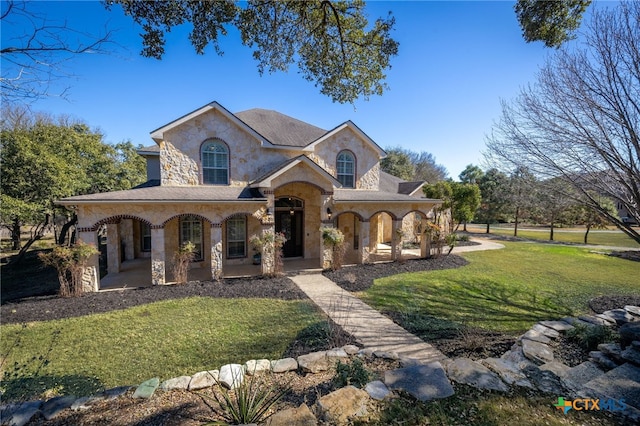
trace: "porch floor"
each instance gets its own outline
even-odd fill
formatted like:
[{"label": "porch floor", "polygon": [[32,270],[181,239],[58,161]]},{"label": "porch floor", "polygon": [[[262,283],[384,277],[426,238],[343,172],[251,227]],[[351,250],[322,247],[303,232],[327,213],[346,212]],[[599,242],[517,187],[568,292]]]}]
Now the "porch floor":
[{"label": "porch floor", "polygon": [[[128,288],[147,287],[152,285],[151,278],[151,259],[140,258],[140,259],[129,260],[122,262],[120,273],[113,273],[105,275],[100,281],[100,290],[108,290]],[[319,266],[320,262],[319,258],[303,259],[284,259],[284,270],[285,274],[291,274],[319,272],[322,270]],[[224,278],[230,278],[256,276],[261,275],[260,265],[225,265],[224,270]],[[195,268],[188,271],[188,279],[191,281],[207,281],[211,279],[211,271],[207,268]],[[170,279],[171,275],[167,270],[167,279]],[[172,283],[168,281],[167,284]]]}]

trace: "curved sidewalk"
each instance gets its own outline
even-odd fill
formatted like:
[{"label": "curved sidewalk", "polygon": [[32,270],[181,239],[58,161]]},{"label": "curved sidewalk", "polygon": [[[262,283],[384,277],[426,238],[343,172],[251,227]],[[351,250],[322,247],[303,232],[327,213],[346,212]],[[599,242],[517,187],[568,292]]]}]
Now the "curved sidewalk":
[{"label": "curved sidewalk", "polygon": [[[289,277],[300,289],[336,323],[346,331],[354,336],[358,342],[368,348],[386,352],[395,352],[401,357],[415,359],[424,363],[442,360],[448,358],[438,350],[418,337],[410,333],[339,286],[321,274],[310,274],[308,275],[298,275]],[[453,253],[483,250],[502,249],[505,245],[484,239],[473,239],[480,245],[455,247]]]}]

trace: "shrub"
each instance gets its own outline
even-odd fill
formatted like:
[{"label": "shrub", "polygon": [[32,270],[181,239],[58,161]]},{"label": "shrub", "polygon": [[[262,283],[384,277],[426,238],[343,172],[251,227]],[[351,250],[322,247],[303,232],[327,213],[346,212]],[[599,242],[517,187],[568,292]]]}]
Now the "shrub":
[{"label": "shrub", "polygon": [[339,360],[336,365],[336,373],[333,379],[334,388],[340,388],[351,385],[362,389],[370,380],[371,376],[370,372],[365,368],[361,360],[357,358],[354,358],[351,363],[343,363]]},{"label": "shrub", "polygon": [[269,410],[281,399],[286,395],[289,390],[288,387],[279,387],[275,385],[269,385],[262,379],[254,375],[245,378],[240,386],[231,391],[224,389],[221,398],[214,392],[214,396],[222,411],[222,415],[226,420],[232,424],[255,424],[260,423],[268,417]]},{"label": "shrub", "polygon": [[39,257],[44,264],[55,268],[57,272],[60,285],[59,295],[63,297],[80,296],[83,292],[82,277],[88,261],[91,256],[99,253],[95,246],[87,244],[80,240],[74,245],[70,247],[64,246],[56,246],[50,253],[39,253]]},{"label": "shrub", "polygon": [[335,271],[341,269],[346,251],[344,235],[339,229],[331,227],[322,227],[320,230],[321,232],[323,244],[332,250],[332,258],[331,269]]},{"label": "shrub", "polygon": [[269,275],[278,276],[283,274],[283,253],[282,248],[287,240],[284,234],[280,232],[274,232],[270,230],[265,232],[261,236],[253,235],[248,239],[254,250],[264,255],[264,259],[273,258],[273,269]]},{"label": "shrub", "polygon": [[599,344],[611,342],[619,340],[619,334],[609,327],[602,325],[588,325],[576,324],[573,329],[567,331],[567,337],[571,340],[577,343],[586,350],[591,351],[596,350]]},{"label": "shrub", "polygon": [[188,278],[188,274],[189,264],[194,260],[196,252],[196,245],[190,241],[186,241],[174,254],[173,259],[173,272],[175,281],[179,284],[183,284],[187,282]]}]

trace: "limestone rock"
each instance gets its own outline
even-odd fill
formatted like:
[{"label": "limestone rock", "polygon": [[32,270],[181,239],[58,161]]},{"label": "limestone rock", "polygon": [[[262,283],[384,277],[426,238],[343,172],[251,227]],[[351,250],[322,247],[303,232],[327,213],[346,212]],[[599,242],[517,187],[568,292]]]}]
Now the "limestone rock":
[{"label": "limestone rock", "polygon": [[637,317],[640,317],[640,307],[631,305],[626,305],[628,306],[624,306],[624,310],[628,312],[630,314]]},{"label": "limestone rock", "polygon": [[376,380],[378,381],[371,382],[366,385],[364,389],[369,395],[373,399],[378,400],[382,400],[387,397],[390,393],[389,389],[386,386],[382,381]]},{"label": "limestone rock", "polygon": [[594,316],[601,319],[606,323],[603,325],[612,326],[616,324],[616,323],[615,319],[612,318],[607,315],[601,314],[597,314]]},{"label": "limestone rock", "polygon": [[333,424],[341,425],[346,424],[351,420],[366,415],[367,411],[367,405],[369,398],[368,393],[353,386],[347,386],[320,398],[317,403],[319,413],[323,420]]},{"label": "limestone rock", "polygon": [[586,361],[570,369],[561,380],[564,386],[575,393],[581,389],[584,384],[596,378],[605,372],[595,363],[591,361]]},{"label": "limestone rock", "polygon": [[540,333],[549,338],[553,339],[557,339],[560,335],[559,331],[544,325],[540,323],[536,323],[531,329]]},{"label": "limestone rock", "polygon": [[357,346],[353,345],[346,345],[341,348],[349,355],[354,355],[358,353],[360,349]]},{"label": "limestone rock", "polygon": [[567,331],[575,327],[569,323],[565,321],[560,320],[558,321],[541,321],[540,324],[547,327],[551,328],[559,332],[562,332]]},{"label": "limestone rock", "polygon": [[521,346],[514,344],[509,351],[505,352],[500,358],[501,360],[505,362],[513,365],[521,370],[526,367],[533,364],[524,354]]},{"label": "limestone rock", "polygon": [[78,398],[74,396],[61,396],[52,398],[43,403],[40,408],[40,412],[46,420],[50,420],[54,418],[61,412],[65,409],[69,408],[75,401]]},{"label": "limestone rock", "polygon": [[601,352],[610,358],[617,363],[621,360],[622,350],[619,343],[605,343],[597,345],[597,350]]},{"label": "limestone rock", "polygon": [[617,367],[617,364],[613,361],[605,354],[599,351],[591,351],[589,354],[589,360],[595,362],[601,366],[604,370],[610,370]]},{"label": "limestone rock", "polygon": [[595,396],[603,399],[607,399],[611,398],[617,400],[624,399],[625,403],[640,410],[640,367],[634,366],[628,363],[626,363],[586,383],[584,388],[590,389]]},{"label": "limestone rock", "polygon": [[513,364],[510,363],[498,358],[488,358],[480,362],[491,370],[497,373],[504,382],[508,385],[512,385],[534,389],[533,385],[522,372],[522,371]]},{"label": "limestone rock", "polygon": [[297,408],[291,408],[276,413],[269,417],[264,424],[266,426],[317,426],[317,420],[307,405],[303,403]]},{"label": "limestone rock", "polygon": [[540,332],[533,329],[530,329],[518,339],[521,340],[529,340],[540,343],[547,344],[551,342],[551,339]]},{"label": "limestone rock", "polygon": [[640,341],[640,321],[636,321],[622,325],[619,329],[620,339],[620,344],[623,349],[627,347],[630,343],[636,340]]},{"label": "limestone rock", "polygon": [[635,318],[624,309],[616,309],[612,310],[606,311],[602,313],[612,318],[616,321],[618,325],[622,325],[633,321]]},{"label": "limestone rock", "polygon": [[160,384],[160,389],[166,391],[177,389],[188,389],[191,380],[191,376],[181,376],[166,380]]},{"label": "limestone rock", "polygon": [[456,358],[447,368],[449,378],[457,382],[470,385],[480,389],[487,389],[505,392],[509,389],[502,380],[497,375],[481,364],[467,358]]},{"label": "limestone rock", "polygon": [[138,386],[133,395],[132,398],[148,399],[152,397],[158,387],[160,382],[159,378],[153,378],[144,382]]},{"label": "limestone rock", "polygon": [[570,369],[567,365],[562,363],[558,361],[552,361],[539,366],[540,370],[544,371],[548,371],[554,374],[558,377],[561,378],[565,377]]},{"label": "limestone rock", "polygon": [[131,386],[121,386],[113,388],[111,388],[106,390],[101,394],[107,399],[114,399],[124,395],[127,392],[131,389]]},{"label": "limestone rock", "polygon": [[398,354],[396,352],[392,351],[376,351],[373,353],[374,357],[387,360],[399,360],[400,358]]},{"label": "limestone rock", "polygon": [[522,350],[525,357],[539,364],[543,364],[554,360],[553,352],[549,346],[545,344],[529,340],[522,340]]},{"label": "limestone rock", "polygon": [[423,365],[417,365],[385,372],[384,383],[389,389],[406,391],[415,398],[423,402],[438,399],[445,398],[454,394],[454,390],[449,381],[442,366],[438,361]]},{"label": "limestone rock", "polygon": [[259,360],[251,360],[247,361],[244,365],[244,370],[247,375],[253,375],[260,372],[267,371],[271,371],[271,364],[270,360],[266,359],[261,359]]},{"label": "limestone rock", "polygon": [[7,406],[2,409],[0,418],[4,426],[5,423],[12,426],[22,426],[26,425],[39,410],[42,404],[42,401],[30,401],[14,405],[12,404]]},{"label": "limestone rock", "polygon": [[636,366],[640,366],[640,350],[633,346],[630,346],[624,350],[621,354],[621,358],[624,360],[636,365]]},{"label": "limestone rock", "polygon": [[218,380],[219,383],[228,389],[232,390],[242,385],[244,378],[244,369],[242,365],[238,364],[226,364],[220,368]]},{"label": "limestone rock", "polygon": [[332,363],[326,355],[326,351],[318,351],[320,352],[315,352],[304,355],[299,356],[297,360],[299,366],[303,372],[317,373],[323,371],[325,371],[329,369]]},{"label": "limestone rock", "polygon": [[73,411],[82,411],[90,409],[91,405],[101,401],[105,400],[105,396],[91,396],[89,397],[82,397],[77,399],[69,408]]},{"label": "limestone rock", "polygon": [[346,351],[342,348],[336,348],[326,351],[325,355],[329,358],[346,358],[349,356]]},{"label": "limestone rock", "polygon": [[565,389],[559,377],[553,372],[546,370],[542,370],[536,366],[529,366],[523,371],[527,377],[533,384],[536,388],[542,392],[553,394],[562,394]]},{"label": "limestone rock", "polygon": [[286,358],[282,359],[271,361],[271,370],[275,373],[282,373],[290,371],[294,371],[298,369],[298,362],[293,358]]},{"label": "limestone rock", "polygon": [[194,374],[191,378],[190,382],[188,386],[188,390],[196,390],[208,387],[214,386],[217,382],[219,375],[219,370],[209,370],[207,371],[202,371]]},{"label": "limestone rock", "polygon": [[[579,319],[594,325],[602,325],[609,326],[612,321],[597,317],[588,315],[582,315],[577,318]],[[609,318],[607,315],[603,315],[604,317]]]}]

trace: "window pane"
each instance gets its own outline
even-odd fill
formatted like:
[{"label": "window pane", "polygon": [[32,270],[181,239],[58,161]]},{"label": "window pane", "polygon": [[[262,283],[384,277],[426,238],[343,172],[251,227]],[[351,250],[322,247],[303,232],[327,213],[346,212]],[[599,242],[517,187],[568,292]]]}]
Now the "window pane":
[{"label": "window pane", "polygon": [[205,144],[202,149],[202,159],[203,181],[204,184],[228,184],[228,160],[229,160],[227,147],[223,143],[217,142],[210,142],[212,143]]},{"label": "window pane", "polygon": [[246,256],[246,217],[235,217],[227,220],[227,257],[242,257]]}]

